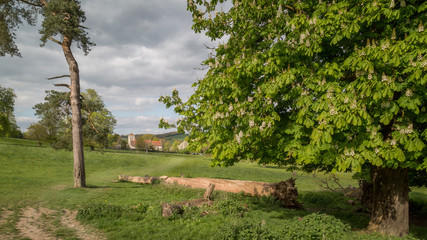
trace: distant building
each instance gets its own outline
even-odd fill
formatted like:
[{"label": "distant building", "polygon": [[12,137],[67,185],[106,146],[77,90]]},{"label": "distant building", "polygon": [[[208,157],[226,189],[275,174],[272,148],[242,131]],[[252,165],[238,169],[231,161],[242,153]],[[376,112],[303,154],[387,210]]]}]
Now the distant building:
[{"label": "distant building", "polygon": [[135,135],[132,133],[131,132],[128,136],[128,145],[130,149],[136,149],[136,144]]},{"label": "distant building", "polygon": [[152,145],[154,149],[154,150],[161,151],[163,150],[162,142],[160,141],[144,140],[145,144],[148,145]]}]

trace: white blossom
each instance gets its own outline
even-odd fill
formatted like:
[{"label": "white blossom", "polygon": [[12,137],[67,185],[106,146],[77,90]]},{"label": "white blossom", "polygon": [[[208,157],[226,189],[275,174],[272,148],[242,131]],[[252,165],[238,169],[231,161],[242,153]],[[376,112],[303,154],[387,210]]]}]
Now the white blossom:
[{"label": "white blossom", "polygon": [[241,142],[241,138],[243,137],[243,133],[241,130],[238,135],[237,133],[235,136],[235,137],[238,143],[240,144]]},{"label": "white blossom", "polygon": [[368,80],[371,80],[373,78],[372,73],[369,73],[368,76]]},{"label": "white blossom", "polygon": [[405,0],[401,0],[400,3],[400,7],[406,7],[406,3]]},{"label": "white blossom", "polygon": [[411,89],[407,89],[405,93],[406,96],[408,97],[412,97],[413,95],[413,93]]},{"label": "white blossom", "polygon": [[249,127],[253,128],[255,126],[255,122],[252,120],[250,120],[249,123]]},{"label": "white blossom", "polygon": [[375,148],[374,152],[376,153],[374,154],[379,154],[379,149],[377,148]]},{"label": "white blossom", "polygon": [[336,115],[338,113],[335,107],[333,106],[331,106],[330,109],[329,113],[331,114],[329,115]]},{"label": "white blossom", "polygon": [[418,32],[423,32],[424,30],[424,26],[421,20],[418,27]]},{"label": "white blossom", "polygon": [[231,113],[233,110],[233,106],[234,105],[230,104],[228,109]]},{"label": "white blossom", "polygon": [[390,102],[388,101],[383,102],[381,104],[381,108],[389,108],[390,106]]},{"label": "white blossom", "polygon": [[389,42],[387,41],[381,45],[381,49],[384,50],[386,50],[389,46]]},{"label": "white blossom", "polygon": [[301,94],[302,96],[306,96],[310,94],[309,93],[308,91],[304,89]]},{"label": "white blossom", "polygon": [[346,104],[349,102],[349,98],[347,96],[345,97],[343,102]]},{"label": "white blossom", "polygon": [[395,6],[395,1],[393,0],[391,0],[389,7],[392,8],[396,7]]},{"label": "white blossom", "polygon": [[356,109],[357,107],[357,103],[356,99],[354,99],[351,104],[350,107],[352,109]]},{"label": "white blossom", "polygon": [[395,146],[396,144],[396,140],[394,139],[393,138],[390,142],[391,147],[392,146]]},{"label": "white blossom", "polygon": [[253,97],[248,97],[248,102],[253,102]]},{"label": "white blossom", "polygon": [[387,82],[388,80],[388,79],[387,75],[383,72],[382,76],[382,80],[383,82]]}]

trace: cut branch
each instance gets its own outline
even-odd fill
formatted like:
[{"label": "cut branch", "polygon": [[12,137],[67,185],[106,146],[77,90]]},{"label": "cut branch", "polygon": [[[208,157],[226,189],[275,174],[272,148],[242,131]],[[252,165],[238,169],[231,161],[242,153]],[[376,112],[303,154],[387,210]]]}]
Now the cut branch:
[{"label": "cut branch", "polygon": [[55,86],[60,87],[58,86],[66,87],[70,89],[70,85],[66,84],[52,84]]},{"label": "cut branch", "polygon": [[60,75],[62,76],[58,76],[47,78],[47,80],[51,80],[65,77],[70,77],[70,75]]}]

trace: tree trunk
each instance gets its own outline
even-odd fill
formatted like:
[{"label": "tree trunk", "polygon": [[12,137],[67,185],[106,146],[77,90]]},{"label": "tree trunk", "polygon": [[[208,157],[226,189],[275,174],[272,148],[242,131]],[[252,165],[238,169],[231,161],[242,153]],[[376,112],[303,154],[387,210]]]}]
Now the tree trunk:
[{"label": "tree trunk", "polygon": [[74,169],[74,188],[86,187],[85,175],[84,158],[83,150],[82,127],[81,110],[80,91],[79,72],[78,65],[72,53],[71,48],[72,39],[71,39],[64,35],[62,43],[62,47],[64,55],[69,66],[70,78],[71,83],[70,88],[70,95],[72,115],[72,129],[73,147]]},{"label": "tree trunk", "polygon": [[373,193],[372,212],[368,230],[375,231],[385,235],[402,237],[409,233],[409,190],[408,169],[399,168],[395,169],[372,166],[371,169],[371,176],[373,184]]}]

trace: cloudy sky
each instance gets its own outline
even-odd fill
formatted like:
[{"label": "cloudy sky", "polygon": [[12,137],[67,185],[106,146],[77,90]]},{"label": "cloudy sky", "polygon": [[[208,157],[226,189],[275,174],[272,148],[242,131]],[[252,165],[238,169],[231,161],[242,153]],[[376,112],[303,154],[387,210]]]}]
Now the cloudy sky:
[{"label": "cloudy sky", "polygon": [[[195,70],[210,52],[204,45],[215,46],[202,34],[196,34],[191,30],[192,22],[191,13],[186,11],[186,0],[128,0],[124,1],[102,0],[83,1],[82,9],[86,12],[87,20],[84,25],[89,28],[89,35],[96,45],[86,57],[80,49],[74,49],[74,54],[79,64],[82,90],[93,88],[101,95],[108,108],[117,119],[116,133],[122,134],[135,133],[161,133],[169,130],[158,129],[159,118],[164,117],[169,120],[174,120],[177,116],[158,101],[159,96],[169,94],[175,87],[184,96],[189,96],[192,92],[191,84],[199,78],[203,78],[204,71]],[[65,91],[65,88],[54,87],[46,78],[61,75],[68,74],[68,68],[60,47],[49,41],[45,47],[40,47],[38,27],[24,26],[17,30],[17,43],[23,57],[0,57],[0,85],[13,88],[17,96],[15,107],[15,115],[21,130],[25,131],[29,124],[38,120],[34,114],[33,105],[44,101],[45,90]],[[53,81],[55,83],[66,83],[69,79],[65,78]]]}]

